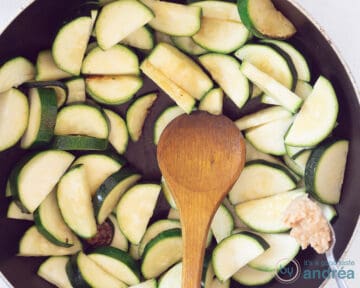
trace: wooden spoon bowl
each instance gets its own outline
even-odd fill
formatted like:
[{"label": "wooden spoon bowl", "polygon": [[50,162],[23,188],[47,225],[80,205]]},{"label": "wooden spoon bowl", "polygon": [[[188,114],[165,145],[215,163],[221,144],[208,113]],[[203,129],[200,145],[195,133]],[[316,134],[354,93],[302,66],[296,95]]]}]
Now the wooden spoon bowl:
[{"label": "wooden spoon bowl", "polygon": [[172,121],[162,133],[157,149],[157,157],[160,169],[170,189],[179,211],[182,225],[183,249],[183,259],[182,288],[199,288],[201,279],[206,239],[211,221],[221,202],[240,175],[245,163],[245,145],[241,133],[231,120],[222,115],[215,116],[205,112],[198,111],[190,115],[182,115]]}]

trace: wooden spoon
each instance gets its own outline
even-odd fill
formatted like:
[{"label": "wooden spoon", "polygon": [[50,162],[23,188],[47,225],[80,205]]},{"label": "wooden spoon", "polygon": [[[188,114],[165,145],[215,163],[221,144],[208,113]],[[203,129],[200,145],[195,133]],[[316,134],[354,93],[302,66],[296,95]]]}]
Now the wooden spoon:
[{"label": "wooden spoon", "polygon": [[173,196],[179,211],[182,225],[183,255],[182,288],[199,288],[201,279],[206,239],[212,218],[223,199],[239,176],[243,168],[245,160],[245,147],[243,138],[240,132],[230,119],[224,116],[216,116],[201,111],[188,115],[184,114],[172,121],[162,133],[157,149],[157,157],[160,168]]}]

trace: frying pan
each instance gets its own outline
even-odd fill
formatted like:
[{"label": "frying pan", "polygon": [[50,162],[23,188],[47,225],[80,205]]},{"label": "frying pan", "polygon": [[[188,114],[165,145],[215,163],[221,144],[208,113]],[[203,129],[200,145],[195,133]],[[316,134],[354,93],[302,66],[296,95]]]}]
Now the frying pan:
[{"label": "frying pan", "polygon": [[[360,168],[360,107],[354,83],[347,69],[329,40],[321,31],[317,25],[290,0],[273,0],[277,7],[294,23],[298,30],[297,35],[290,40],[308,59],[312,73],[312,83],[321,74],[328,78],[334,85],[340,104],[339,125],[333,133],[337,136],[350,139],[350,146],[341,202],[336,206],[339,216],[334,223],[337,239],[334,256],[338,259],[345,249],[355,228],[360,209],[360,196],[358,192],[360,185],[360,178],[358,172]],[[59,1],[37,0],[22,12],[7,28],[0,36],[0,66],[9,58],[21,55],[35,62],[37,54],[40,50],[49,48],[59,27],[75,7],[84,2],[84,0],[65,0]],[[25,153],[18,146],[0,153],[0,269],[15,287],[54,287],[36,276],[37,268],[45,258],[21,257],[15,257],[19,240],[25,231],[31,224],[24,221],[10,220],[5,218],[7,207],[10,201],[4,197],[6,180],[13,166]],[[143,135],[139,143],[130,143],[126,156],[130,163],[142,172],[146,180],[159,180],[160,174],[156,161],[156,148],[152,143],[152,134],[154,121],[164,108],[172,104],[170,99],[160,91],[160,96],[145,125]],[[320,286],[324,279],[317,279],[307,280],[301,277],[291,285],[281,284],[274,280],[265,287],[278,287],[311,288]],[[325,256],[315,254],[310,248],[298,254],[297,259],[302,267],[305,260],[325,262]],[[251,105],[241,111],[232,106],[231,101],[225,100],[225,113],[234,120],[252,109]],[[165,200],[161,198],[152,221],[165,216],[169,208]],[[145,85],[137,95],[150,91],[159,90],[150,80],[145,79]],[[124,116],[128,104],[113,108]],[[231,287],[243,287],[233,281]]]}]

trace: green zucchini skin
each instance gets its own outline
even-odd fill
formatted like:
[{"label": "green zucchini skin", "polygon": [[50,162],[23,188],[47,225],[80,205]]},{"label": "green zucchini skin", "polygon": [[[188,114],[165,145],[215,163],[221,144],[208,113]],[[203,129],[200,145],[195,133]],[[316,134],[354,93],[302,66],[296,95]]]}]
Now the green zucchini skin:
[{"label": "green zucchini skin", "polygon": [[48,81],[37,81],[25,82],[22,86],[22,88],[30,89],[31,88],[50,88],[54,86],[63,89],[65,93],[65,100],[64,102],[65,104],[68,98],[69,90],[66,84],[65,85],[62,81],[54,80],[50,80]]},{"label": "green zucchini skin", "polygon": [[264,38],[264,37],[255,27],[248,13],[248,4],[249,0],[237,0],[237,4],[240,17],[242,22],[250,32],[254,35],[259,38]]},{"label": "green zucchini skin", "polygon": [[89,136],[77,135],[56,135],[53,139],[51,146],[55,149],[69,151],[105,151],[108,147],[108,139],[102,139]]},{"label": "green zucchini skin", "polygon": [[254,233],[247,231],[243,231],[238,233],[239,234],[245,235],[252,238],[255,238],[264,249],[265,250],[266,250],[271,247],[270,246],[262,237]]},{"label": "green zucchini skin", "polygon": [[72,256],[71,257],[68,262],[66,266],[66,272],[69,279],[71,283],[74,287],[85,288],[91,288],[91,286],[87,283],[83,277],[77,264],[77,259],[80,252],[78,252],[78,253]]}]

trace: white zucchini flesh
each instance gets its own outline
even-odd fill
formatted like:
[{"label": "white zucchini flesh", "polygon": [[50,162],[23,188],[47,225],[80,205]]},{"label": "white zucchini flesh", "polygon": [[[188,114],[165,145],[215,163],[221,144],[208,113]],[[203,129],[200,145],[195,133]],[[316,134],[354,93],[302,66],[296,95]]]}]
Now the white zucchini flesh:
[{"label": "white zucchini flesh", "polygon": [[116,75],[112,76],[108,75],[102,76],[94,76],[96,75],[86,77],[86,90],[91,97],[96,101],[105,104],[112,105],[116,105],[124,103],[130,100],[134,95],[143,85],[143,81],[140,77],[132,75]]},{"label": "white zucchini flesh", "polygon": [[66,78],[72,77],[72,74],[66,72],[60,69],[56,64],[53,58],[51,50],[44,50],[40,52],[39,53],[37,57],[36,68],[36,80],[39,81],[47,81],[58,80]]},{"label": "white zucchini flesh", "polygon": [[213,78],[230,98],[239,109],[245,104],[248,99],[250,95],[250,90],[249,83],[245,76],[241,73],[240,68],[240,63],[232,56],[213,53],[210,53],[199,57],[199,61],[210,74]]},{"label": "white zucchini flesh", "polygon": [[288,206],[292,201],[298,197],[305,195],[305,191],[303,188],[299,188],[299,189],[281,193],[268,197],[260,199],[253,200],[242,203],[236,205],[236,212],[241,220],[249,227],[255,231],[267,233],[279,233],[284,232],[290,229],[290,227],[286,225],[283,220],[283,216]]},{"label": "white zucchini flesh", "polygon": [[171,193],[170,189],[167,184],[164,177],[162,177],[161,180],[162,191],[167,201],[171,208],[177,209],[177,207],[174,199]]},{"label": "white zucchini flesh", "polygon": [[62,176],[71,164],[75,157],[68,152],[62,151],[49,150],[37,154],[26,163],[21,170],[17,178],[17,186],[19,199],[24,207],[31,213],[37,208],[46,197],[54,188]]},{"label": "white zucchini flesh", "polygon": [[153,19],[154,15],[150,9],[149,9],[139,1],[133,0],[125,0],[123,1],[115,1],[103,7],[96,21],[95,30],[98,44],[102,49],[107,50],[118,43]]},{"label": "white zucchini flesh", "polygon": [[198,64],[196,64],[193,60],[173,46],[165,43],[160,43],[155,48],[148,58],[151,64],[163,73],[167,77],[178,86],[180,87],[190,94],[195,99],[199,100],[213,87],[213,83],[211,80]]},{"label": "white zucchini flesh", "polygon": [[167,108],[166,108],[157,119],[155,123],[154,130],[154,144],[158,144],[160,137],[162,133],[166,127],[172,120],[181,115],[185,113],[184,112],[180,107],[176,106],[171,106]]},{"label": "white zucchini flesh", "polygon": [[33,221],[34,219],[32,214],[22,212],[20,208],[18,207],[14,201],[13,201],[11,202],[10,203],[7,212],[7,218],[12,219],[24,220]]},{"label": "white zucchini flesh", "polygon": [[158,288],[181,288],[182,286],[182,262],[180,262],[174,266],[170,269],[160,278]]},{"label": "white zucchini flesh", "polygon": [[88,42],[91,34],[93,23],[91,17],[79,17],[64,25],[58,32],[53,43],[52,49],[52,53],[54,61],[59,68],[64,71],[68,73],[76,76],[80,74],[81,67],[82,63],[85,53]]},{"label": "white zucchini flesh", "polygon": [[309,147],[300,147],[285,145],[286,152],[288,156],[292,158],[297,154],[302,151],[308,148]]},{"label": "white zucchini flesh", "polygon": [[162,1],[150,0],[142,0],[142,2],[152,10],[156,17],[150,21],[149,24],[152,28],[163,33],[173,36],[191,36],[195,34],[200,28],[201,8],[195,7],[174,3]]},{"label": "white zucchini flesh", "polygon": [[170,96],[170,97],[185,113],[190,114],[192,110],[196,103],[196,99],[194,98],[187,92],[182,88],[176,84],[171,80],[157,68],[146,58],[142,63],[140,67],[143,73],[147,76],[159,86],[166,94]]},{"label": "white zucchini flesh", "polygon": [[280,266],[284,267],[296,256],[300,249],[300,246],[293,237],[286,233],[282,233],[278,234],[259,234],[270,246],[270,248],[264,252],[264,253],[248,263],[248,265],[252,268],[264,271],[273,272],[271,271],[279,270]]},{"label": "white zucchini flesh", "polygon": [[235,56],[242,61],[246,61],[250,63],[260,70],[268,75],[289,89],[292,89],[295,81],[293,73],[289,65],[287,60],[277,51],[273,48],[269,46],[260,44],[247,44],[235,52]]},{"label": "white zucchini flesh", "polygon": [[126,151],[128,144],[128,139],[129,137],[126,123],[122,117],[116,113],[111,110],[107,109],[103,109],[110,122],[110,129],[109,140],[112,145],[119,154],[124,154]]},{"label": "white zucchini flesh", "polygon": [[254,113],[245,116],[235,121],[235,125],[240,129],[238,130],[244,130],[265,124],[275,120],[291,117],[292,115],[289,111],[281,107],[270,107],[258,111]]},{"label": "white zucchini flesh", "polygon": [[108,219],[110,220],[114,227],[114,232],[112,241],[110,244],[111,247],[114,247],[126,252],[128,249],[129,244],[127,239],[120,229],[118,225],[116,217],[113,215],[109,215]]},{"label": "white zucchini flesh", "polygon": [[73,246],[69,247],[69,248],[57,246],[49,241],[41,234],[37,230],[36,226],[32,226],[27,230],[22,238],[21,238],[19,246],[19,251],[18,256],[61,256],[74,254],[82,249],[81,241],[76,241]]},{"label": "white zucchini flesh", "polygon": [[170,38],[172,39],[171,40],[176,47],[185,52],[191,55],[199,55],[203,54],[207,52],[207,50],[206,50],[194,42],[194,41],[191,37],[185,36],[177,36],[179,37],[174,36]]},{"label": "white zucchini flesh", "polygon": [[86,238],[92,238],[97,232],[97,227],[94,214],[91,200],[91,196],[85,173],[85,168],[83,165],[79,165],[72,168],[63,176],[58,185],[57,192],[58,205],[64,220],[71,230],[81,237]]},{"label": "white zucchini flesh", "polygon": [[158,285],[156,279],[152,279],[148,280],[136,285],[129,286],[129,288],[158,288]]},{"label": "white zucchini flesh", "polygon": [[212,263],[215,274],[219,280],[223,282],[228,280],[233,275],[241,268],[245,266],[246,264],[260,255],[266,251],[270,246],[260,237],[252,233],[246,232],[239,232],[241,233],[234,234],[228,237],[218,244],[213,251],[212,258]]},{"label": "white zucchini flesh", "polygon": [[99,47],[92,49],[86,56],[83,61],[81,71],[83,74],[92,75],[139,75],[139,63],[137,55],[125,46],[118,44],[104,51]]},{"label": "white zucchini flesh", "polygon": [[229,199],[232,204],[236,204],[252,200],[270,196],[296,188],[296,184],[291,175],[284,167],[277,164],[268,162],[261,160],[255,160],[247,163],[240,176],[229,193]]},{"label": "white zucchini flesh", "polygon": [[138,184],[129,189],[123,196],[118,203],[116,213],[119,226],[121,230],[131,243],[138,245],[142,239],[149,221],[154,211],[161,188],[161,186],[156,184]]},{"label": "white zucchini flesh", "polygon": [[29,106],[27,98],[23,93],[16,89],[13,88],[5,92],[0,93],[0,151],[4,151],[17,143],[25,132],[28,124],[29,112]]},{"label": "white zucchini flesh", "polygon": [[122,40],[121,39],[120,43],[133,47],[144,50],[149,50],[153,48],[154,46],[154,37],[152,31],[150,31],[150,29],[145,26],[143,26],[138,29],[130,34]]},{"label": "white zucchini flesh", "polygon": [[[182,245],[181,230],[177,228],[173,229],[164,231],[158,235],[147,244],[144,251],[142,260],[141,271],[146,280],[147,279],[157,277],[167,270],[170,267],[181,260],[182,256]],[[164,259],[160,262],[159,259]]]},{"label": "white zucchini flesh", "polygon": [[68,89],[68,97],[66,103],[67,104],[69,104],[79,102],[85,102],[86,98],[85,87],[85,82],[83,78],[76,78],[67,81],[65,83]]},{"label": "white zucchini flesh", "polygon": [[249,286],[253,286],[257,287],[260,285],[264,285],[270,282],[275,276],[275,271],[267,272],[254,269],[248,266],[246,266],[242,268],[232,276],[232,279],[239,283],[243,285]]},{"label": "white zucchini flesh", "polygon": [[263,91],[276,101],[282,106],[290,111],[290,112],[295,113],[300,107],[303,101],[301,98],[273,78],[268,75],[257,68],[249,62],[244,61],[241,67],[241,71],[248,79],[259,87]]},{"label": "white zucchini flesh", "polygon": [[290,127],[293,122],[293,116],[288,117],[272,121],[267,123],[250,129],[246,131],[245,136],[248,141],[257,149],[262,152],[274,155],[286,155],[286,150],[284,140],[286,134]]},{"label": "white zucchini flesh", "polygon": [[262,152],[256,149],[249,141],[245,140],[246,150],[246,162],[248,162],[254,160],[264,160],[268,162],[284,165],[278,158],[275,158],[275,157],[268,154]]},{"label": "white zucchini flesh", "polygon": [[211,17],[224,20],[236,22],[241,22],[237,6],[233,3],[221,1],[201,1],[190,4],[193,6],[201,7],[202,9],[202,16],[205,17],[211,18]]},{"label": "white zucchini flesh", "polygon": [[230,286],[230,280],[228,280],[224,282],[219,281],[218,279],[214,278],[210,286],[210,288],[229,288]]},{"label": "white zucchini flesh", "polygon": [[309,158],[312,152],[312,150],[304,150],[293,156],[293,161],[296,166],[294,166],[298,169],[294,170],[294,172],[301,176],[304,176],[305,172],[306,165]]},{"label": "white zucchini flesh", "polygon": [[107,121],[102,112],[102,111],[95,107],[83,104],[73,104],[65,107],[60,110],[57,116],[55,128],[54,133],[56,135],[81,135],[94,137],[104,139],[108,138],[109,133],[109,129]]},{"label": "white zucchini flesh", "polygon": [[48,240],[59,246],[72,246],[77,240],[76,236],[72,232],[66,223],[65,223],[60,210],[58,204],[56,196],[56,188],[46,197],[34,213],[34,217],[36,226],[40,233],[44,235]]},{"label": "white zucchini flesh", "polygon": [[101,154],[91,154],[78,157],[72,166],[78,165],[79,164],[83,164],[85,168],[86,176],[87,180],[90,190],[91,195],[93,196],[99,187],[105,180],[107,178],[112,174],[118,171],[123,166],[119,162],[109,156]]},{"label": "white zucchini flesh", "polygon": [[11,59],[3,64],[0,68],[0,93],[4,92],[12,88],[20,85],[27,81],[33,80],[35,77],[35,67],[30,61],[23,57],[18,57]]},{"label": "white zucchini flesh", "polygon": [[337,216],[337,212],[335,208],[331,205],[325,204],[322,203],[317,201],[317,203],[316,204],[320,206],[321,209],[323,214],[325,217],[329,222],[333,220],[333,218]]},{"label": "white zucchini flesh", "polygon": [[274,40],[262,40],[263,43],[269,43],[274,45],[278,47],[286,53],[288,54],[295,67],[297,74],[298,81],[299,80],[308,82],[311,80],[311,76],[310,69],[307,62],[305,58],[295,47],[288,43],[284,41]]},{"label": "white zucchini flesh", "polygon": [[312,92],[306,99],[303,106],[295,118],[294,122],[286,136],[285,143],[292,146],[313,146],[319,143],[329,135],[334,127],[338,114],[339,107],[337,97],[333,87],[329,80],[322,76],[320,76],[315,84]]},{"label": "white zucchini flesh", "polygon": [[144,234],[143,238],[141,240],[139,247],[139,252],[140,256],[142,255],[147,244],[154,238],[159,234],[164,231],[176,228],[181,228],[181,226],[180,221],[171,219],[162,219],[155,222],[149,226]]},{"label": "white zucchini flesh", "polygon": [[211,224],[211,230],[215,238],[217,243],[219,243],[224,239],[229,236],[230,236],[234,228],[234,220],[230,212],[224,205],[220,205],[213,218]]},{"label": "white zucchini flesh", "polygon": [[206,111],[214,115],[218,115],[222,114],[223,110],[223,103],[224,93],[222,89],[220,88],[215,88],[211,90],[201,99],[201,100],[199,104],[199,110]]},{"label": "white zucchini flesh", "polygon": [[47,259],[47,260],[42,263],[37,272],[39,276],[57,287],[62,288],[72,288],[72,286],[70,282],[66,273],[66,265],[69,260],[69,257],[63,256],[55,256]]},{"label": "white zucchini flesh", "polygon": [[143,127],[145,123],[146,118],[152,106],[157,98],[157,93],[150,93],[135,100],[135,102],[128,108],[126,116],[126,121],[129,133],[131,139],[135,142],[139,140],[141,136]]}]

